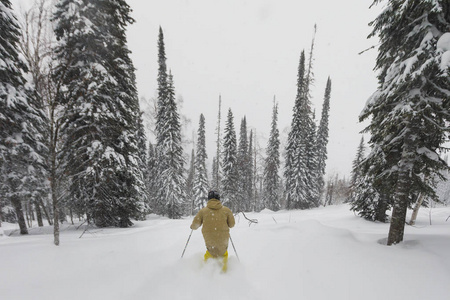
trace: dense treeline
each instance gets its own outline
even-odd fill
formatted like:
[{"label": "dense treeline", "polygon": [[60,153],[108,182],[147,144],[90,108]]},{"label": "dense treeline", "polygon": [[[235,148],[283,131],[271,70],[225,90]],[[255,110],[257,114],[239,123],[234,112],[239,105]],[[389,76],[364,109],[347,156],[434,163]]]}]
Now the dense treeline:
[{"label": "dense treeline", "polygon": [[269,209],[317,207],[323,187],[328,131],[328,115],[331,85],[328,81],[321,121],[317,131],[312,111],[310,97],[314,40],[311,47],[307,74],[299,73],[297,99],[294,106],[294,120],[289,143],[297,146],[293,154],[288,146],[286,151],[289,163],[285,164],[285,174],[292,174],[295,183],[302,199],[293,199],[288,183],[284,186],[280,166],[282,152],[277,125],[277,103],[274,102],[270,136],[265,158],[261,161],[253,129],[249,130],[248,119],[243,116],[237,135],[232,107],[228,109],[224,129],[221,133],[221,102],[219,108],[217,124],[217,150],[210,178],[206,163],[205,116],[200,114],[197,143],[191,154],[190,165],[186,171],[186,161],[182,143],[182,128],[176,98],[174,77],[167,64],[163,31],[161,27],[157,41],[158,53],[158,85],[156,107],[154,114],[154,142],[145,136],[142,115],[149,115],[140,111],[135,81],[134,67],[127,48],[126,27],[134,22],[130,15],[131,10],[125,1],[60,0],[53,8],[49,1],[39,0],[24,16],[24,23],[21,29],[9,1],[2,1],[2,21],[5,25],[2,35],[2,91],[1,204],[1,219],[12,222],[19,221],[21,233],[27,233],[27,221],[37,216],[39,226],[43,226],[43,214],[55,228],[55,244],[59,244],[59,222],[80,218],[98,227],[113,226],[126,227],[132,225],[132,220],[144,218],[146,214],[154,213],[174,218],[193,213],[206,205],[208,189],[218,189],[222,195],[222,200],[236,212]]},{"label": "dense treeline", "polygon": [[[223,121],[220,95],[215,141],[206,141],[205,117],[200,110],[196,142],[188,165],[183,147],[181,118],[177,101],[174,76],[167,64],[163,28],[159,28],[157,40],[158,54],[157,97],[154,115],[154,139],[145,136],[143,117],[149,112],[141,112],[135,80],[135,71],[127,44],[126,27],[134,22],[129,5],[123,0],[60,0],[53,8],[47,0],[39,0],[24,17],[24,24],[20,27],[9,0],[0,0],[1,36],[0,63],[0,221],[18,222],[22,235],[27,233],[26,221],[36,216],[40,227],[44,216],[55,229],[55,244],[59,244],[58,223],[79,218],[92,225],[126,227],[152,213],[175,219],[195,212],[206,205],[208,189],[220,190],[223,202],[235,212],[288,209],[304,209],[349,201],[353,210],[366,219],[386,222],[388,209],[393,208],[388,244],[401,243],[407,208],[417,200],[426,205],[429,198],[437,200],[435,184],[445,178],[448,164],[440,157],[449,136],[450,87],[448,62],[444,58],[450,47],[448,41],[450,7],[446,1],[430,0],[420,2],[389,1],[388,8],[372,24],[381,41],[377,63],[379,86],[362,112],[361,121],[371,119],[365,132],[370,134],[370,151],[366,157],[364,139],[359,145],[350,181],[333,177],[325,181],[330,104],[332,85],[331,78],[327,80],[320,121],[316,121],[311,101],[311,91],[314,81],[313,65],[316,27],[308,54],[300,53],[297,78],[297,93],[293,103],[292,120],[286,143],[282,146],[278,127],[278,103],[274,100],[269,139],[264,154],[257,147],[256,133],[251,129],[251,120],[245,116],[241,119],[238,134],[232,107],[228,108]],[[206,144],[214,142],[217,146],[211,171],[207,167]],[[413,23],[406,16],[416,16]]]}]

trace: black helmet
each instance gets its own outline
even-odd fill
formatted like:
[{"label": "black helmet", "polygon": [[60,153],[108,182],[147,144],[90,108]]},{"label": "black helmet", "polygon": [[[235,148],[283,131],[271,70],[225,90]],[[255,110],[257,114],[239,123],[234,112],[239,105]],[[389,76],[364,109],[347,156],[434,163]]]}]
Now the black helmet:
[{"label": "black helmet", "polygon": [[220,200],[220,196],[218,192],[217,191],[211,190],[210,192],[209,190],[208,196],[208,200],[213,199],[215,199]]}]

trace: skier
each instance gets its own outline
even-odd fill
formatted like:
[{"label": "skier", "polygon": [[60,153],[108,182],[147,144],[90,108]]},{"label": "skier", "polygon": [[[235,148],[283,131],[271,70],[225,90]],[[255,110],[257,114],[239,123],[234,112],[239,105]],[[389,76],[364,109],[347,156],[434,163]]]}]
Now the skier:
[{"label": "skier", "polygon": [[212,190],[208,194],[208,201],[207,206],[201,209],[194,218],[190,228],[194,230],[198,229],[199,227],[203,225],[202,232],[207,250],[204,256],[204,260],[206,261],[210,258],[216,258],[223,257],[223,264],[222,271],[226,273],[227,267],[228,254],[227,250],[229,237],[230,239],[229,229],[235,225],[235,220],[231,210],[227,207],[223,206],[220,200],[220,196],[218,192]]}]

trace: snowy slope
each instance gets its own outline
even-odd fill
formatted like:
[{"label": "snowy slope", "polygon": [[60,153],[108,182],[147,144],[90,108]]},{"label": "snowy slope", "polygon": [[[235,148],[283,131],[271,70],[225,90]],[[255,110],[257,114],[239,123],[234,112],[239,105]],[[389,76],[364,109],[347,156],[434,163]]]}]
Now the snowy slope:
[{"label": "snowy slope", "polygon": [[[229,271],[222,275],[214,261],[202,263],[204,248],[200,230],[194,232],[183,259],[180,257],[190,232],[189,226],[192,219],[172,220],[154,216],[127,229],[90,229],[81,237],[83,226],[76,231],[76,226],[64,227],[61,238],[61,246],[57,247],[52,244],[51,228],[32,229],[32,235],[20,237],[15,234],[9,237],[0,237],[0,299],[46,299],[122,299],[284,299],[450,299],[450,221],[446,222],[450,208],[435,208],[431,211],[433,225],[429,226],[429,209],[422,209],[415,227],[406,227],[405,243],[394,247],[388,247],[378,243],[387,237],[388,225],[364,221],[350,212],[346,204],[305,211],[264,212],[247,216],[258,219],[259,224],[249,226],[243,216],[237,218],[237,226],[230,231],[241,262],[239,263],[230,243]],[[3,224],[6,236],[12,231]]]}]

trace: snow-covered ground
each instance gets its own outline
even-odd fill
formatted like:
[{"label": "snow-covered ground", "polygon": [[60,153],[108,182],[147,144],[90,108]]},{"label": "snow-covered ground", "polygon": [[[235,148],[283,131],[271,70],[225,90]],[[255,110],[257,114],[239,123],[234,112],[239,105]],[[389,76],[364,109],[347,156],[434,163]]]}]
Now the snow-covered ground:
[{"label": "snow-covered ground", "polygon": [[[174,220],[153,216],[127,229],[90,229],[79,239],[85,228],[75,226],[63,227],[60,247],[55,247],[52,242],[51,227],[32,229],[29,236],[0,236],[0,299],[16,300],[65,299],[125,300],[130,299],[231,299],[308,299],[409,299],[450,299],[450,218],[450,207],[434,208],[431,212],[432,226],[429,219],[430,210],[422,208],[415,227],[406,226],[405,242],[394,247],[383,246],[388,230],[388,224],[367,222],[351,213],[347,204],[305,211],[264,212],[246,215],[259,220],[258,224],[250,226],[243,216],[237,217],[237,226],[230,232],[241,262],[230,245],[229,271],[223,275],[214,261],[203,263],[204,246],[200,230],[194,231],[184,257],[180,258],[190,231],[189,226],[192,218]],[[6,235],[10,233],[13,225],[2,224]]]}]

